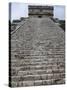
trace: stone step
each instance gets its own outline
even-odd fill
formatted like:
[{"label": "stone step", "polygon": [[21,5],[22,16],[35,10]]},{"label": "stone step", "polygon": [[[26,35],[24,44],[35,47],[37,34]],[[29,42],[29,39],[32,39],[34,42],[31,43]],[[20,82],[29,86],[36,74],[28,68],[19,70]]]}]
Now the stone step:
[{"label": "stone step", "polygon": [[[62,57],[60,56],[64,57],[64,53],[50,53],[52,54],[42,52],[38,53],[35,52],[35,54],[27,54],[29,55],[25,54],[26,55],[22,54],[17,53],[19,54],[13,54],[13,56],[17,57],[19,60],[21,58],[22,60],[24,56],[24,59],[28,59],[29,58],[30,59],[35,58],[40,59],[38,57],[42,58],[43,57],[48,57],[46,56],[50,57],[48,56],[55,57]],[[38,54],[39,54],[39,55],[38,56]]]},{"label": "stone step", "polygon": [[42,66],[42,65],[46,66],[47,65],[48,66],[53,65],[51,66],[56,65],[61,65],[61,67],[65,65],[64,61],[59,61],[61,62],[57,61],[59,62],[53,61],[54,62],[47,61],[35,62],[30,61],[26,62],[22,61],[24,62],[20,61],[17,61],[10,64],[12,65],[10,66],[15,67],[21,67],[30,66],[28,67],[33,66],[38,66],[38,65]]},{"label": "stone step", "polygon": [[26,81],[39,80],[47,80],[54,79],[65,78],[65,74],[63,73],[54,73],[50,74],[42,74],[38,75],[40,74],[30,75],[22,76],[24,75],[18,76],[13,76],[11,79],[14,81]]},{"label": "stone step", "polygon": [[13,59],[17,59],[21,60],[26,59],[43,59],[41,60],[48,58],[46,59],[50,58],[53,59],[51,58],[56,59],[57,57],[57,59],[66,57],[65,56],[65,55],[61,53],[59,54],[51,54],[39,55],[24,55],[26,56],[22,55],[18,54],[18,55],[11,54],[12,58]]},{"label": "stone step", "polygon": [[27,75],[31,75],[42,74],[46,74],[51,73],[49,74],[54,73],[65,73],[65,69],[63,68],[57,69],[53,68],[55,69],[49,69],[45,70],[39,69],[40,70],[35,69],[37,70],[32,70],[20,71],[21,70],[17,71],[17,73],[20,77],[22,74],[22,76]]},{"label": "stone step", "polygon": [[59,79],[55,79],[43,80],[37,80],[27,81],[29,80],[25,81],[19,81],[19,84],[16,80],[16,82],[12,81],[11,84],[12,87],[16,87],[27,86],[34,86],[47,85],[53,85],[57,84],[55,85],[60,84],[64,84],[65,82],[65,78],[57,78]]},{"label": "stone step", "polygon": [[[20,46],[19,47],[15,46],[13,47],[11,47],[11,51],[16,51],[18,49],[22,50],[21,51],[25,50],[26,51],[33,51],[37,49],[32,47],[32,46],[28,48],[27,48]],[[49,49],[56,51],[64,51],[64,47],[55,48],[52,46],[53,47],[49,46],[48,46],[42,45],[45,46],[44,50],[48,50],[46,49],[51,50]],[[31,40],[31,42],[32,42],[32,41]]]},{"label": "stone step", "polygon": [[38,63],[36,62],[41,63],[46,63],[44,64],[54,63],[64,63],[65,59],[61,58],[57,59],[50,59],[44,58],[46,59],[21,59],[23,60],[13,59],[12,58],[11,63],[18,63],[16,62],[23,63],[23,62],[26,63],[24,62],[28,63],[28,62],[32,64],[31,62],[36,63],[34,62]]},{"label": "stone step", "polygon": [[29,65],[18,67],[13,66],[12,69],[21,70],[21,71],[32,70],[41,70],[48,69],[52,69],[57,68],[55,69],[65,68],[65,67],[64,63],[60,63],[58,65],[56,64],[49,65],[51,64],[45,65]]},{"label": "stone step", "polygon": [[60,84],[64,84],[65,80],[66,79],[58,78],[60,79],[56,79],[46,80],[41,80],[29,81],[23,81],[23,86],[33,86],[34,84],[34,86],[47,85],[51,85]]}]

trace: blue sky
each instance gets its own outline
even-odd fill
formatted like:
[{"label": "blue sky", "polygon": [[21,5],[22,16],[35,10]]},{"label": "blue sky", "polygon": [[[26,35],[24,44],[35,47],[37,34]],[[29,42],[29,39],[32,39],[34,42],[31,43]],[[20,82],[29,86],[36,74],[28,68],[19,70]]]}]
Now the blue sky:
[{"label": "blue sky", "polygon": [[27,4],[17,3],[12,3],[11,8],[11,20],[15,19],[19,19],[21,17],[28,17],[28,5]]},{"label": "blue sky", "polygon": [[[20,17],[28,17],[28,4],[16,3],[12,3],[11,10],[11,21],[14,19],[20,19]],[[64,6],[54,6],[54,17],[57,18],[64,20],[65,16],[65,10]]]},{"label": "blue sky", "polygon": [[64,20],[65,18],[65,6],[54,6],[54,15],[55,19],[56,17],[60,19],[60,20]]}]

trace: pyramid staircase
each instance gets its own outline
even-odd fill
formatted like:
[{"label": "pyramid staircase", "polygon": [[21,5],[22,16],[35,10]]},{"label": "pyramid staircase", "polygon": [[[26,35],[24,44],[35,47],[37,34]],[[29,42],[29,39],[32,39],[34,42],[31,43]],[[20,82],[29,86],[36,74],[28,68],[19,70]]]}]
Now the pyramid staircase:
[{"label": "pyramid staircase", "polygon": [[57,25],[48,17],[42,18],[38,18],[28,17],[30,18],[25,18],[27,19],[23,22],[19,23],[17,27],[11,34],[11,85],[12,87],[29,86],[47,85],[64,84],[65,82],[65,66],[64,49],[64,31]]}]

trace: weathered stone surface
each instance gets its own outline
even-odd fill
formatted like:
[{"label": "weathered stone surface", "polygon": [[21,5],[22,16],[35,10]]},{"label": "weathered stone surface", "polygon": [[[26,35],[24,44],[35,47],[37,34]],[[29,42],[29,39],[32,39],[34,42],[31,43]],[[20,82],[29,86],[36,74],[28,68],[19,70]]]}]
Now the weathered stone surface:
[{"label": "weathered stone surface", "polygon": [[23,81],[23,86],[34,86],[34,81]]},{"label": "weathered stone surface", "polygon": [[24,24],[20,22],[19,26],[17,26],[17,30],[14,31],[11,35],[11,75],[12,87],[19,86],[24,86],[47,85],[60,84],[64,84],[65,82],[65,54],[64,47],[65,49],[64,42],[65,44],[64,36],[65,38],[64,32],[61,28],[52,21],[49,17],[39,18],[34,18],[30,17],[25,19]]}]

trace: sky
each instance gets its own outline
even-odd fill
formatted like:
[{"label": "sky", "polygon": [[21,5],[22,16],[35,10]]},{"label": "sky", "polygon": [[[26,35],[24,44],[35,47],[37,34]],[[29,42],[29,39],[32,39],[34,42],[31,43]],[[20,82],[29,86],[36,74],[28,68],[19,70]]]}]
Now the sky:
[{"label": "sky", "polygon": [[14,19],[20,19],[22,17],[28,17],[28,5],[27,4],[17,3],[12,3],[11,6],[11,21]]},{"label": "sky", "polygon": [[[15,19],[20,19],[20,17],[28,17],[28,4],[16,3],[12,3],[11,6],[11,21]],[[54,6],[54,12],[53,10],[54,16],[54,18],[59,18],[60,20],[64,20],[65,18],[65,7],[63,6]]]},{"label": "sky", "polygon": [[54,18],[59,18],[60,20],[64,20],[65,18],[65,6],[54,6]]}]

